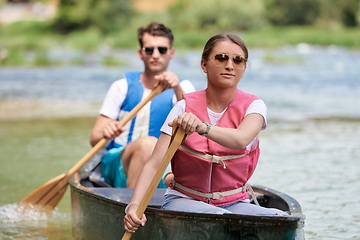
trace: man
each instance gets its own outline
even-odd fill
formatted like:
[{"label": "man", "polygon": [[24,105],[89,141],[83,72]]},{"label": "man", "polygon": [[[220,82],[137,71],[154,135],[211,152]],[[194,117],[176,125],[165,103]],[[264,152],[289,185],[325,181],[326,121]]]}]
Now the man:
[{"label": "man", "polygon": [[[103,138],[112,139],[107,148],[109,150],[102,158],[101,162],[102,174],[106,182],[115,187],[123,187],[134,188],[138,177],[144,164],[151,155],[156,142],[160,134],[160,129],[173,105],[182,98],[183,93],[195,91],[194,87],[189,80],[184,80],[180,82],[176,74],[167,70],[170,60],[175,56],[175,50],[172,46],[173,42],[173,36],[171,30],[159,23],[153,22],[147,26],[138,28],[138,38],[140,45],[138,52],[139,57],[144,63],[144,72],[130,72],[126,73],[124,78],[114,82],[110,88],[106,96],[97,119],[91,133],[90,140],[92,147]],[[148,104],[142,108],[134,119],[124,126],[120,125],[119,121],[139,103],[144,98],[151,92],[157,82],[163,85],[167,90],[157,96]],[[164,182],[160,182],[159,187],[166,187]]]}]

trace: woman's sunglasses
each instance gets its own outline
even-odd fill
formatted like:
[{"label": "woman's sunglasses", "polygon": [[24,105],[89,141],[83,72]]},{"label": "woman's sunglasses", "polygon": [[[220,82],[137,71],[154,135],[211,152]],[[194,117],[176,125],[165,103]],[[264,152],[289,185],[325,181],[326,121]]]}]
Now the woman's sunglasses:
[{"label": "woman's sunglasses", "polygon": [[[155,48],[153,47],[146,47],[142,48],[143,52],[144,50],[146,54],[151,56],[153,53]],[[167,53],[168,47],[157,47],[157,48],[160,53],[161,54],[165,54]]]},{"label": "woman's sunglasses", "polygon": [[[213,59],[214,59],[214,61],[215,65],[219,66],[223,66],[221,65],[226,64],[230,57],[226,54],[216,54]],[[244,67],[244,66],[247,61],[244,57],[239,55],[236,55],[232,57],[232,58],[234,65],[235,66],[240,68]]]}]

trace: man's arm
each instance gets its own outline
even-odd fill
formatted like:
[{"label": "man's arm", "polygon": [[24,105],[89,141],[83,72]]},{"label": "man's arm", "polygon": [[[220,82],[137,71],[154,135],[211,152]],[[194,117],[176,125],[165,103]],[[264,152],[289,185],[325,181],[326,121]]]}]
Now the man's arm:
[{"label": "man's arm", "polygon": [[174,88],[175,95],[177,99],[177,101],[179,101],[183,99],[183,94],[185,93],[181,86],[180,87],[180,83],[176,88]]}]

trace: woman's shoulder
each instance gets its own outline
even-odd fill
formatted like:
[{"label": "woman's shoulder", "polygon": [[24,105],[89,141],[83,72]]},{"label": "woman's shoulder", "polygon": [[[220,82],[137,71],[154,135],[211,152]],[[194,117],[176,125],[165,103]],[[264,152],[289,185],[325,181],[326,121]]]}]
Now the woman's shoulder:
[{"label": "woman's shoulder", "polygon": [[196,98],[204,96],[206,96],[205,94],[205,90],[199,90],[197,91],[192,92],[188,93],[185,93],[184,96],[185,99]]},{"label": "woman's shoulder", "polygon": [[256,96],[256,95],[245,92],[239,89],[237,89],[237,95],[238,97],[251,99],[252,101],[255,100],[259,99],[260,98]]}]

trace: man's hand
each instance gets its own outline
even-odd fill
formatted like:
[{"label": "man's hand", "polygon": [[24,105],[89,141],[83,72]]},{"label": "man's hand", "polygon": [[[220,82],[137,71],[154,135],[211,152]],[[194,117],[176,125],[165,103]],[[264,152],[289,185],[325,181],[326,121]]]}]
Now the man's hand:
[{"label": "man's hand", "polygon": [[181,86],[180,85],[180,81],[176,74],[170,71],[166,71],[161,74],[155,76],[155,80],[156,80],[160,83],[158,84],[162,84],[165,90],[168,89],[174,89],[174,90],[177,100],[178,101],[182,100],[184,92]]},{"label": "man's hand", "polygon": [[121,122],[117,121],[113,120],[114,121],[110,121],[104,128],[103,132],[103,136],[108,139],[112,139],[111,140],[117,137],[124,131],[123,126],[119,123]]},{"label": "man's hand", "polygon": [[163,85],[164,89],[168,89],[172,88],[175,89],[179,87],[180,87],[180,82],[176,74],[170,71],[166,71],[159,75],[156,75],[155,77],[155,81],[156,79],[159,83],[159,84]]}]

